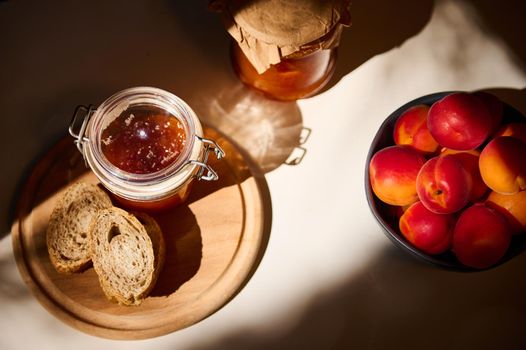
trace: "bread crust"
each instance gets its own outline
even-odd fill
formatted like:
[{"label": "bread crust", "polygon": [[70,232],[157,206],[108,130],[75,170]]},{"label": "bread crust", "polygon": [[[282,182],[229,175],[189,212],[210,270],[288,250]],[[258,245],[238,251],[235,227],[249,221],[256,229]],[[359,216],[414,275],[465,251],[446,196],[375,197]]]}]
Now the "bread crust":
[{"label": "bread crust", "polygon": [[166,247],[164,237],[161,229],[157,222],[150,216],[145,213],[133,212],[132,214],[136,216],[139,221],[145,228],[151,240],[154,253],[154,274],[152,278],[152,282],[147,292],[148,295],[154,287],[160,274],[164,264],[166,253]]}]

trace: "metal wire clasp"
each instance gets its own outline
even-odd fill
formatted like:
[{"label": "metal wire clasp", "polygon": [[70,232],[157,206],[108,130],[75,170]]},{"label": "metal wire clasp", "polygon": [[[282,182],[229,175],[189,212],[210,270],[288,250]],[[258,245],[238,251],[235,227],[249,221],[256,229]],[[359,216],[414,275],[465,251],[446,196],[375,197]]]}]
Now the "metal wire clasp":
[{"label": "metal wire clasp", "polygon": [[[218,160],[222,159],[225,155],[225,152],[223,150],[215,141],[195,135],[196,138],[205,145],[204,157],[202,161],[194,160],[190,160],[189,163],[195,164],[201,167],[196,176],[198,180],[214,181],[219,179],[219,176],[216,171],[213,170],[209,164],[207,164],[208,159],[210,151],[214,152]],[[206,174],[204,173],[206,169]]]},{"label": "metal wire clasp", "polygon": [[[71,136],[75,138],[74,143],[80,152],[83,156],[86,163],[87,163],[85,153],[83,148],[85,142],[89,141],[89,138],[85,136],[85,134],[89,120],[93,114],[97,109],[92,105],[87,106],[79,105],[75,110],[68,129]],[[75,132],[75,127],[80,123],[80,127],[78,132]],[[82,122],[79,122],[79,118],[82,118]]]}]

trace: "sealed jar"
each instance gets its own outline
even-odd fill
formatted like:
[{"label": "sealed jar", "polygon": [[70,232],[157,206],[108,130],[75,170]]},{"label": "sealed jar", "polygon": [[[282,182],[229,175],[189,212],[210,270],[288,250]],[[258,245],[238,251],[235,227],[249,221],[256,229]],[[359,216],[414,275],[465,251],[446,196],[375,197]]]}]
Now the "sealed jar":
[{"label": "sealed jar", "polygon": [[194,112],[183,100],[169,92],[154,87],[135,87],[118,92],[104,101],[98,108],[81,106],[76,108],[69,130],[75,141],[87,164],[106,189],[125,207],[136,210],[147,210],[157,211],[166,209],[182,202],[188,197],[191,185],[194,180],[218,180],[218,174],[207,164],[209,153],[213,152],[219,160],[224,156],[224,152],[215,141],[203,137],[203,131],[200,121]]},{"label": "sealed jar", "polygon": [[233,68],[242,82],[271,98],[281,100],[294,100],[314,95],[322,89],[333,75],[337,56],[337,48],[343,27],[350,25],[349,0],[268,0],[252,1],[230,0],[216,0],[211,2],[212,9],[221,11],[226,27],[234,40],[231,52]]},{"label": "sealed jar", "polygon": [[237,43],[234,43],[232,49],[232,57],[234,69],[241,81],[246,85],[257,90],[274,99],[287,101],[300,99],[314,95],[318,92],[325,86],[332,76],[334,72],[337,49],[333,48],[322,50],[310,50],[304,49],[283,58],[279,63],[272,65],[261,74],[254,68]]}]

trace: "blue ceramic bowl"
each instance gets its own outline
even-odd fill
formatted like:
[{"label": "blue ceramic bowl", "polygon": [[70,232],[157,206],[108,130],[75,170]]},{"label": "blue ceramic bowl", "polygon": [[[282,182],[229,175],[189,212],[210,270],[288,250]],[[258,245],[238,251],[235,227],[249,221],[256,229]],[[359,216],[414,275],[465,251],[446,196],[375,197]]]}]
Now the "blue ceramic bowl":
[{"label": "blue ceramic bowl", "polygon": [[[410,107],[421,104],[430,105],[455,91],[441,92],[423,96],[413,100],[405,104],[389,115],[380,127],[375,136],[371,144],[367,157],[365,169],[365,187],[368,204],[373,215],[388,238],[398,247],[412,256],[420,260],[442,268],[458,271],[481,271],[466,266],[460,263],[452,252],[448,251],[439,255],[430,255],[419,250],[410,244],[401,234],[398,225],[398,218],[393,215],[393,210],[390,210],[390,206],[380,201],[374,194],[371,187],[369,179],[369,166],[372,156],[378,151],[388,146],[394,145],[393,132],[395,123],[399,116]],[[526,249],[526,234],[514,236],[506,255],[496,264],[489,268],[493,268],[502,264],[508,261],[519,254]],[[525,120],[525,118],[519,111],[504,103],[504,121],[507,122]]]}]

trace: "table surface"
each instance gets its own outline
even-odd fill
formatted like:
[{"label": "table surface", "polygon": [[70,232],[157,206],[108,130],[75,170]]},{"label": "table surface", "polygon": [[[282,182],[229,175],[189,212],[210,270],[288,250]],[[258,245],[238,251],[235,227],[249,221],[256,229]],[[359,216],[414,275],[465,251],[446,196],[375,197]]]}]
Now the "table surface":
[{"label": "table surface", "polygon": [[[4,114],[0,117],[2,176],[0,187],[0,279],[0,349],[52,349],[73,347],[77,349],[204,349],[333,348],[381,349],[385,348],[444,349],[526,349],[526,287],[524,254],[497,268],[485,272],[459,273],[442,270],[414,259],[395,247],[384,235],[368,210],[364,189],[364,166],[369,144],[384,118],[407,101],[437,91],[487,89],[526,113],[526,46],[524,42],[526,6],[521,1],[354,1],[351,10],[354,25],[345,31],[340,48],[336,75],[323,93],[311,98],[289,103],[269,101],[243,87],[232,72],[229,59],[229,39],[217,15],[206,10],[206,1],[114,1],[110,2],[0,1],[0,101]],[[173,92],[188,102],[205,122],[225,132],[246,148],[266,174],[272,205],[272,226],[268,246],[257,270],[240,293],[218,312],[188,328],[159,338],[137,341],[111,341],[84,334],[56,320],[31,295],[19,275],[12,252],[10,231],[16,194],[35,159],[63,135],[76,104],[97,104],[118,90],[137,85],[156,86]],[[312,130],[305,144],[297,144],[300,131]],[[299,165],[288,165],[291,159],[307,150]]]}]

